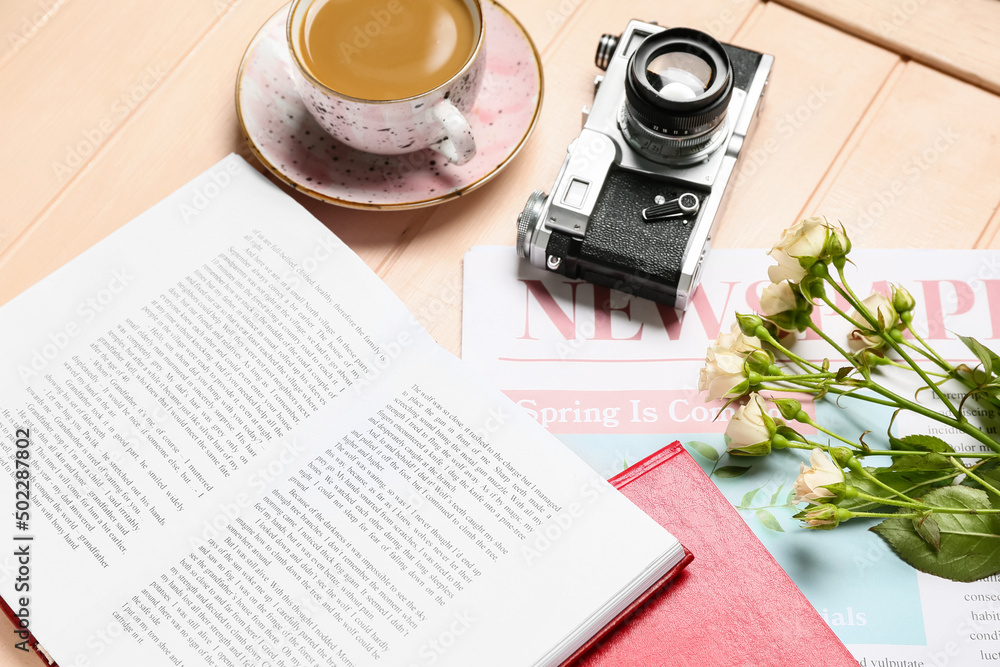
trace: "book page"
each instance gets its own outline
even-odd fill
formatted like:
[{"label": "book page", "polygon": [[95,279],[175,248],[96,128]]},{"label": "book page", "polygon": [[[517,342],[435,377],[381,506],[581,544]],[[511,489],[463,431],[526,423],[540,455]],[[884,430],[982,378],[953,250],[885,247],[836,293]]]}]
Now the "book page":
[{"label": "book page", "polygon": [[363,263],[319,223],[235,156],[229,158],[0,310],[0,332],[8,343],[0,407],[8,431],[4,442],[5,496],[14,502],[16,481],[31,483],[25,521],[9,527],[10,543],[27,550],[29,582],[17,582],[20,555],[7,559],[2,593],[61,665],[467,664],[488,645],[505,647],[475,664],[535,663],[594,616],[622,603],[622,592],[639,580],[651,584],[677,543],[501,397],[437,347]]},{"label": "book page", "polygon": [[[735,408],[722,401],[706,403],[696,384],[708,344],[735,321],[734,313],[756,311],[771,261],[764,250],[712,250],[689,309],[683,312],[535,268],[517,258],[512,247],[480,247],[465,257],[463,359],[486,374],[513,400],[605,477],[610,477],[660,448],[664,441],[679,438],[863,667],[898,665],[988,665],[1000,660],[1000,577],[992,576],[973,583],[956,583],[919,572],[903,562],[883,540],[867,529],[875,522],[857,519],[821,536],[803,529],[790,502],[791,487],[807,454],[788,450],[762,458],[732,457],[725,453],[724,429]],[[952,363],[979,364],[957,336],[972,336],[994,350],[1000,337],[1000,254],[993,250],[853,250],[848,276],[857,294],[888,290],[890,280],[909,290],[917,300],[914,328]],[[845,435],[866,433],[869,446],[883,440],[890,422],[898,435],[927,433],[944,439],[958,451],[981,451],[981,444],[938,423],[904,412],[894,419],[891,409],[846,400],[804,405],[823,425]],[[831,348],[814,334],[806,334],[795,343],[795,352],[810,360],[833,356]],[[816,308],[814,318],[835,340],[845,340],[849,327],[826,306]],[[966,401],[965,416],[995,431],[997,411]],[[891,378],[900,394],[912,396],[916,385],[906,378]],[[937,410],[942,407],[930,392],[921,392],[916,399]],[[966,391],[945,385],[953,400],[959,402]],[[846,362],[831,358],[834,368]]]}]

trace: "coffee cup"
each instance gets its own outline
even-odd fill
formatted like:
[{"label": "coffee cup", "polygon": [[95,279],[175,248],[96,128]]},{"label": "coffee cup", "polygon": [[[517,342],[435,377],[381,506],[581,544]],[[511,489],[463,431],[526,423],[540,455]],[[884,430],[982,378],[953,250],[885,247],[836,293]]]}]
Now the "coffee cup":
[{"label": "coffee cup", "polygon": [[305,106],[327,133],[354,149],[377,154],[403,154],[431,147],[457,166],[469,161],[477,151],[469,119],[484,76],[485,62],[483,11],[479,0],[293,0],[286,25],[288,45],[294,66],[292,75]]}]

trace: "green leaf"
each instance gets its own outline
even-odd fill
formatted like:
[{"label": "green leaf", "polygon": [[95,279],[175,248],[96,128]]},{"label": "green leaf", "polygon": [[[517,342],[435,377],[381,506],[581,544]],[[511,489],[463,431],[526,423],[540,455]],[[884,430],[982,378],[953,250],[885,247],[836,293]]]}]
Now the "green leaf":
[{"label": "green leaf", "polygon": [[981,403],[985,401],[994,407],[1000,406],[1000,382],[992,382],[985,385],[981,388],[981,392],[974,392],[972,397],[977,399]]},{"label": "green leaf", "polygon": [[[1000,379],[995,378],[991,381],[982,384],[982,380],[974,377],[974,381],[981,382],[980,386],[970,391],[967,397],[973,398],[977,402],[984,407],[990,407],[994,409],[1000,407]],[[995,424],[995,418],[990,422]]]},{"label": "green leaf", "polygon": [[847,378],[847,377],[853,369],[853,367],[841,367],[838,371],[836,377],[836,381],[840,382]]},{"label": "green leaf", "polygon": [[787,505],[792,505],[793,503],[792,502],[796,494],[795,493],[794,489],[790,491],[789,492],[786,498],[785,503]]},{"label": "green leaf", "polygon": [[761,509],[756,511],[756,517],[763,526],[775,532],[785,532],[777,520],[772,513],[763,509]]},{"label": "green leaf", "polygon": [[735,478],[743,475],[750,470],[751,466],[741,466],[731,465],[729,466],[725,466],[718,468],[715,472],[715,476],[722,478]]},{"label": "green leaf", "polygon": [[[994,514],[954,514],[936,513],[934,517],[939,526],[940,538],[940,549],[936,550],[917,530],[912,519],[890,518],[870,529],[888,542],[904,561],[921,571],[955,581],[969,582],[1000,572],[1000,518]],[[990,505],[985,491],[962,486],[949,486],[931,491],[922,498],[923,502],[936,507],[963,508],[975,510],[989,509]],[[902,513],[911,511],[903,508]]]},{"label": "green leaf", "polygon": [[[996,468],[996,463],[992,462],[982,466],[974,473],[995,488],[1000,489],[1000,469]],[[963,483],[974,488],[981,488],[980,483],[967,476]],[[995,494],[990,493],[989,497],[995,508],[1000,502]]]},{"label": "green leaf", "polygon": [[954,449],[945,441],[935,436],[919,434],[913,434],[898,438],[889,434],[890,447],[895,450],[904,451],[927,452],[927,455],[909,455],[893,456],[892,470],[935,470],[952,469],[953,467],[948,458],[944,454],[954,453]]},{"label": "green leaf", "polygon": [[703,442],[693,441],[687,443],[688,448],[692,449],[705,458],[712,461],[717,461],[720,457],[720,453],[713,447]]},{"label": "green leaf", "polygon": [[995,353],[974,338],[970,337],[959,336],[960,340],[965,344],[982,363],[984,371],[988,377],[993,375],[993,367],[1000,368],[1000,357]]},{"label": "green leaf", "polygon": [[932,452],[924,454],[899,456],[893,464],[890,469],[897,471],[932,471],[953,470],[954,468],[948,457],[943,454]]},{"label": "green leaf", "polygon": [[771,497],[769,504],[773,506],[777,504],[779,496],[783,490],[784,484],[781,484]]},{"label": "green leaf", "polygon": [[935,436],[919,434],[912,434],[899,439],[890,435],[889,439],[891,448],[896,450],[907,451],[921,451],[943,453],[948,453],[956,451],[946,442]]},{"label": "green leaf", "polygon": [[912,519],[917,534],[927,542],[936,551],[940,551],[941,545],[941,534],[940,525],[932,515],[917,519]]},{"label": "green leaf", "polygon": [[739,509],[745,509],[749,508],[752,503],[754,498],[757,494],[763,487],[763,486],[751,490],[744,495],[738,508]]}]

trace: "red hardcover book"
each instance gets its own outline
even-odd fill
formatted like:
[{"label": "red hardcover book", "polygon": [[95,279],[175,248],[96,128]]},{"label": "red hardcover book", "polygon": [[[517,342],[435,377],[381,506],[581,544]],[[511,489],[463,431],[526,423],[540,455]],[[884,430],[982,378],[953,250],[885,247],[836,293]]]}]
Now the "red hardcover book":
[{"label": "red hardcover book", "polygon": [[57,666],[51,659],[37,641],[33,634],[28,630],[21,630],[20,618],[15,610],[0,596],[0,609],[14,627],[12,636],[14,645],[26,642],[26,644],[42,662],[39,664]]},{"label": "red hardcover book", "polygon": [[612,632],[594,638],[565,663],[580,667],[654,666],[659,667],[795,667],[858,667],[856,660],[779,566],[726,499],[677,441],[610,479],[611,483],[697,555],[694,561],[677,576],[668,590],[648,600]]}]

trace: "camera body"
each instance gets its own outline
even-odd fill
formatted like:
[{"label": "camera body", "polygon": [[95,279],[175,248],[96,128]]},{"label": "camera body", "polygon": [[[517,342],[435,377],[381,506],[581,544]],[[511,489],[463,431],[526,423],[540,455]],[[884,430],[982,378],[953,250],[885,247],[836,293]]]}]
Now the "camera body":
[{"label": "camera body", "polygon": [[596,93],[591,110],[584,109],[584,125],[579,137],[574,140],[549,195],[535,190],[518,219],[517,253],[534,265],[684,309],[696,287],[717,218],[744,142],[759,113],[774,57],[715,41],[706,34],[686,28],[665,29],[654,24],[632,20],[620,36],[602,36],[595,61],[607,73],[595,79]]}]

